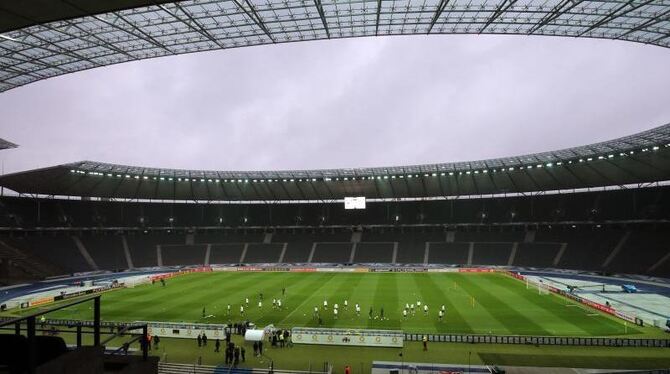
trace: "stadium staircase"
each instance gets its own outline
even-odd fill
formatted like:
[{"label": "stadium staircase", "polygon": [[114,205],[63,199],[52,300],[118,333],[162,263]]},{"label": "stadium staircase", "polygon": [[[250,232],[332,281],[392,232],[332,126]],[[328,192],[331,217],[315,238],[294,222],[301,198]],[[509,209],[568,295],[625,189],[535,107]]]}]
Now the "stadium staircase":
[{"label": "stadium staircase", "polygon": [[10,262],[17,268],[27,276],[23,279],[43,279],[52,276],[64,274],[65,272],[53,265],[33,256],[24,249],[20,250],[8,244],[4,241],[0,240],[0,259]]}]

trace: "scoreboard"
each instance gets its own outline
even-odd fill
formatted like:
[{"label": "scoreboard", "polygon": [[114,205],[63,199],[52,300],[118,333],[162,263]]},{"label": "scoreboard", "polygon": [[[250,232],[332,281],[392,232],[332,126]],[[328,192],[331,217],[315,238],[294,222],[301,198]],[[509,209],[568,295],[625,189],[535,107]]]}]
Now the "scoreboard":
[{"label": "scoreboard", "polygon": [[366,201],[365,197],[361,196],[362,197],[345,197],[344,200],[345,210],[364,209],[366,209]]}]

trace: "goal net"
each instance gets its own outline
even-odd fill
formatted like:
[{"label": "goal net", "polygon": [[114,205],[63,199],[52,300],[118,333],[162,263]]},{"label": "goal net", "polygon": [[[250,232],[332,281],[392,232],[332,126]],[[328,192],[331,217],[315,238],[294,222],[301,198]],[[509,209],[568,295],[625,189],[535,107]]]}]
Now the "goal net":
[{"label": "goal net", "polygon": [[537,290],[538,294],[543,295],[549,295],[550,293],[550,289],[548,285],[544,283],[540,280],[531,279],[527,277],[526,278],[526,288],[533,291]]}]

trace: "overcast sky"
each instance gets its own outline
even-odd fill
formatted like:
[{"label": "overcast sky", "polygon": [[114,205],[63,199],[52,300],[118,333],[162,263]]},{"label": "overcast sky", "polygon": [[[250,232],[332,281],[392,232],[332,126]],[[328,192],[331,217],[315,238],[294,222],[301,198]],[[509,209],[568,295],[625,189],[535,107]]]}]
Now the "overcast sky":
[{"label": "overcast sky", "polygon": [[616,138],[670,122],[670,50],[626,42],[561,38],[504,36],[414,36],[307,42],[209,52],[115,65],[46,80],[0,94],[0,137],[21,145],[19,149],[0,152],[5,173],[84,160],[157,167],[226,170],[253,170],[385,166],[484,159],[557,149]]}]

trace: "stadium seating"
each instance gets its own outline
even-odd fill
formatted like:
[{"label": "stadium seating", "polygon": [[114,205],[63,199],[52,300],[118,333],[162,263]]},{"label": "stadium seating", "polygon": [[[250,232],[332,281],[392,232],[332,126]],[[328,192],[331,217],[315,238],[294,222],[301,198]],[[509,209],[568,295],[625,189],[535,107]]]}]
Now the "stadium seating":
[{"label": "stadium seating", "polygon": [[501,243],[479,242],[475,242],[474,245],[473,260],[473,264],[486,265],[496,265],[501,266],[508,265],[513,246],[513,243]]},{"label": "stadium seating", "polygon": [[567,243],[566,250],[560,258],[558,264],[554,267],[581,270],[602,270],[602,265],[608,256],[616,246],[626,232],[624,230],[616,229],[606,229],[574,227],[570,226],[547,228],[543,230],[538,230],[535,238],[535,242]]},{"label": "stadium seating", "polygon": [[72,237],[69,233],[49,232],[41,232],[35,235],[29,235],[4,239],[8,244],[16,248],[34,253],[37,257],[56,265],[66,273],[82,272],[95,270],[86,261],[73,241]]},{"label": "stadium seating", "polygon": [[228,243],[226,244],[212,244],[211,247],[210,259],[209,264],[235,264],[240,263],[240,260],[245,244],[241,243]]},{"label": "stadium seating", "polygon": [[66,273],[66,271],[51,263],[34,255],[31,249],[25,248],[20,249],[9,244],[8,238],[0,238],[0,260],[7,262],[11,262],[13,266],[18,267],[25,276],[20,278],[26,278],[39,279],[51,276],[61,275]]},{"label": "stadium seating", "polygon": [[281,254],[283,248],[283,244],[270,244],[254,243],[248,245],[246,254],[243,260],[244,263],[277,263]]},{"label": "stadium seating", "polygon": [[80,239],[98,267],[105,270],[117,270],[126,269],[129,267],[125,255],[121,235],[111,234],[81,235]]},{"label": "stadium seating", "polygon": [[633,231],[628,237],[627,237],[620,250],[613,256],[612,260],[604,269],[609,272],[622,273],[642,274],[646,273],[664,256],[670,252],[670,246],[668,240],[669,233],[650,230]]},{"label": "stadium seating", "polygon": [[126,236],[127,243],[134,267],[143,267],[158,266],[157,245],[174,244],[185,244],[185,236],[176,234],[171,232],[160,233],[146,232],[148,233],[138,232],[132,232]]},{"label": "stadium seating", "polygon": [[312,263],[349,263],[353,243],[348,242],[317,242],[315,248],[313,256],[311,260]]},{"label": "stadium seating", "polygon": [[670,194],[667,187],[645,189],[502,198],[370,203],[367,210],[355,212],[344,211],[340,204],[236,204],[220,205],[137,203],[98,201],[31,199],[0,196],[0,257],[24,268],[32,268],[40,276],[96,270],[115,270],[129,267],[125,246],[134,268],[159,265],[159,245],[163,265],[200,265],[206,262],[209,247],[209,264],[266,263],[321,263],[391,263],[408,264],[439,264],[463,266],[492,265],[544,268],[549,267],[592,271],[670,276],[670,259],[665,258],[670,244],[667,220],[670,216]]},{"label": "stadium seating", "polygon": [[458,243],[436,242],[430,243],[428,263],[435,264],[467,265],[468,262],[470,243]]},{"label": "stadium seating", "polygon": [[[545,223],[575,221],[603,222],[622,220],[670,219],[670,193],[667,187],[575,193],[555,195],[547,194],[543,195],[430,201],[369,202],[365,211],[345,211],[340,203],[300,204],[191,204],[187,203],[171,204],[164,203],[31,199],[12,197],[0,197],[0,222],[3,227],[236,227],[297,226],[314,227],[324,225],[435,224],[478,224]],[[465,232],[459,241],[469,241]],[[199,235],[207,235],[207,230],[199,230]]]},{"label": "stadium seating", "polygon": [[259,243],[263,241],[263,232],[259,230],[240,230],[232,231],[210,230],[203,230],[195,233],[194,238],[195,243],[209,244],[232,243]]},{"label": "stadium seating", "polygon": [[390,242],[380,242],[376,243],[370,242],[362,242],[357,244],[354,259],[354,263],[392,263],[394,248],[394,243]]},{"label": "stadium seating", "polygon": [[526,267],[549,268],[553,266],[553,262],[561,247],[561,243],[518,243],[514,260],[512,265]]},{"label": "stadium seating", "polygon": [[162,260],[163,266],[192,265],[202,265],[205,263],[206,245],[177,245],[173,244],[171,245],[161,245]]}]

